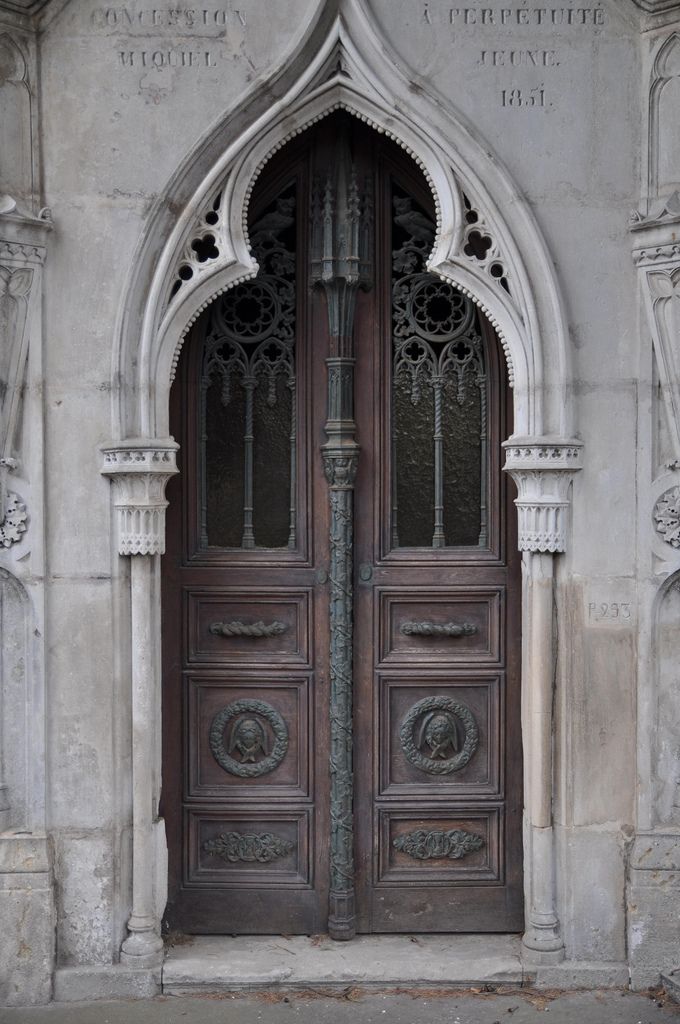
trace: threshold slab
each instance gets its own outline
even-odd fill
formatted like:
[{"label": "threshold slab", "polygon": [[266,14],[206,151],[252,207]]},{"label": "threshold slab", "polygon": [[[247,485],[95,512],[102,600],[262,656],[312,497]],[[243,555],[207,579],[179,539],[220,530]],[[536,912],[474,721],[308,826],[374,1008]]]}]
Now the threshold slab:
[{"label": "threshold slab", "polygon": [[269,988],[343,988],[354,985],[365,988],[384,987],[475,987],[487,985],[521,985],[523,976],[520,954],[520,937],[513,935],[385,935],[361,936],[347,943],[335,942],[324,936],[248,937],[202,936],[188,937],[168,949],[162,973],[163,993],[180,995]]}]

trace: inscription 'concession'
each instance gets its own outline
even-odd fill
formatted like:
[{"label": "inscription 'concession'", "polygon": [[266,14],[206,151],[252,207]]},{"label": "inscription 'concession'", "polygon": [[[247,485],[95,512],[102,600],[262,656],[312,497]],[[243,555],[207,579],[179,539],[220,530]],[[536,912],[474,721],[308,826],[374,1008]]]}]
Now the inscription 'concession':
[{"label": "inscription 'concession'", "polygon": [[246,26],[246,13],[240,10],[189,8],[147,8],[135,9],[122,6],[98,8],[92,11],[91,20],[94,27],[123,30],[142,29],[169,29],[175,31],[192,31],[201,33],[209,29],[223,30],[230,25]]}]

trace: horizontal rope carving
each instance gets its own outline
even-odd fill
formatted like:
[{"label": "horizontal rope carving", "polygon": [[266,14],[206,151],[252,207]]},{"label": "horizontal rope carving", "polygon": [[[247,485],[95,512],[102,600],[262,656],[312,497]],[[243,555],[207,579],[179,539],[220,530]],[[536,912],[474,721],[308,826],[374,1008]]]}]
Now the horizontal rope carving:
[{"label": "horizontal rope carving", "polygon": [[226,622],[218,622],[212,623],[209,628],[209,632],[214,635],[229,637],[269,638],[280,635],[288,629],[288,624],[278,621],[267,623],[260,621],[248,625],[239,621]]},{"label": "horizontal rope carving", "polygon": [[474,634],[478,631],[476,625],[469,623],[458,624],[453,622],[441,624],[434,623],[429,621],[409,621],[402,623],[400,630],[403,635],[425,636],[437,636],[456,637],[469,636]]}]

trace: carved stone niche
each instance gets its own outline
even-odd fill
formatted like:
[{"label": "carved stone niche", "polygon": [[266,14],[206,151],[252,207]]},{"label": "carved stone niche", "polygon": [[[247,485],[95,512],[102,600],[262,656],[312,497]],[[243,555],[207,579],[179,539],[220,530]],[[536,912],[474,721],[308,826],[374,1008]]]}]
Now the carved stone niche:
[{"label": "carved stone niche", "polygon": [[680,193],[676,191],[651,209],[648,216],[634,215],[632,225],[634,243],[633,258],[638,268],[639,279],[646,311],[648,324],[652,338],[674,463],[680,463],[680,350],[678,344],[680,333],[680,222]]},{"label": "carved stone niche", "polygon": [[104,457],[103,474],[111,478],[114,489],[113,503],[117,513],[119,554],[128,556],[163,554],[165,549],[165,512],[168,503],[165,497],[165,489],[168,479],[177,472],[176,455],[179,446],[171,439],[132,439],[103,449]]},{"label": "carved stone niche", "polygon": [[566,551],[570,483],[574,473],[582,468],[582,445],[581,441],[547,438],[513,438],[505,442],[506,459],[504,470],[510,474],[517,485],[518,495],[515,504],[518,510],[518,545],[520,551],[551,553]]},{"label": "carved stone niche", "polygon": [[28,513],[21,498],[14,490],[11,477],[15,470],[26,480],[26,467],[22,466],[22,452],[17,449],[25,397],[26,371],[32,331],[39,337],[40,320],[41,276],[46,253],[47,235],[52,226],[47,211],[42,218],[25,217],[15,213],[4,213],[0,209],[0,548],[7,548],[19,541],[27,526]]}]

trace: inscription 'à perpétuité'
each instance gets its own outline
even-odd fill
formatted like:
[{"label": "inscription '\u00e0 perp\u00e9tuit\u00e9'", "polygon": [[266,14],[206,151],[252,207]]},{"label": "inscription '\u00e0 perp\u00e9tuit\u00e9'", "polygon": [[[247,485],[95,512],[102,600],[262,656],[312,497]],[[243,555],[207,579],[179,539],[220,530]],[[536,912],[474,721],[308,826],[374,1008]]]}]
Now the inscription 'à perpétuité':
[{"label": "inscription '\u00e0 perp\u00e9tuit\u00e9'", "polygon": [[444,11],[436,9],[433,3],[424,2],[423,19],[430,24],[440,23],[445,19],[452,27],[474,27],[511,28],[542,27],[551,29],[569,27],[598,27],[606,24],[606,11],[600,6],[587,7],[581,6],[549,7],[510,7],[506,6],[490,7],[473,6],[449,8]]}]

